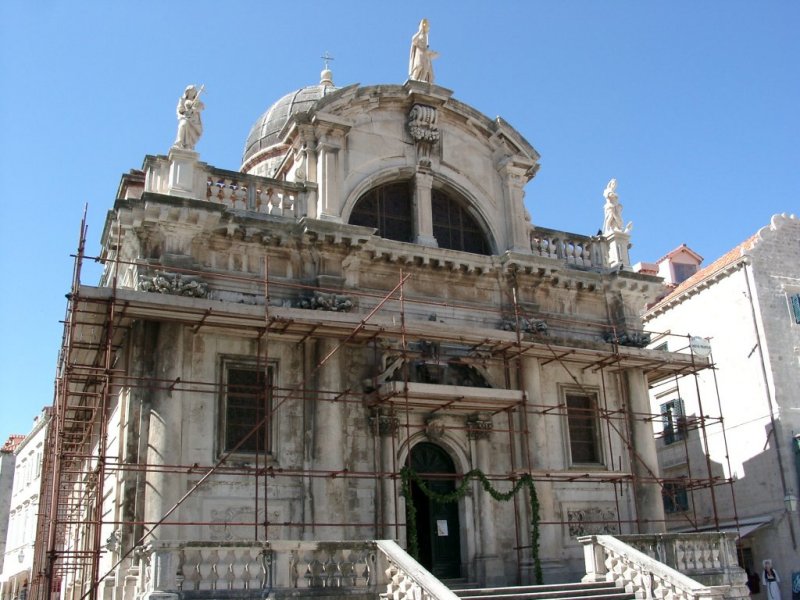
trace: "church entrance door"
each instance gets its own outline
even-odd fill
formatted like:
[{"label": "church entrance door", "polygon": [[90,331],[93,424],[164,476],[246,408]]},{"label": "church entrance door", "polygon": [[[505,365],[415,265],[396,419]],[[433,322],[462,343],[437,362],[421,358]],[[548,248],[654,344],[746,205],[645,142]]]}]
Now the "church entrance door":
[{"label": "church entrance door", "polygon": [[[413,504],[416,509],[416,516],[419,558],[422,565],[438,578],[458,578],[461,574],[460,526],[457,502],[442,504],[428,498],[416,483],[412,481],[411,490]],[[428,442],[423,442],[414,446],[411,451],[411,468],[421,475],[428,488],[439,493],[449,493],[455,489],[455,481],[440,476],[456,473],[454,462],[442,447]]]}]

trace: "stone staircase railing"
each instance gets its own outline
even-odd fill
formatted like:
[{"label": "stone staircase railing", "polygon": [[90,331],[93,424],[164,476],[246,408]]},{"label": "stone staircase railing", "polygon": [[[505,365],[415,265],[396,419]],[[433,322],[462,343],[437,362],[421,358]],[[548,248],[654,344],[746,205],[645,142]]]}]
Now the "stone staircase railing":
[{"label": "stone staircase railing", "polygon": [[[681,548],[681,558],[673,567],[663,563],[667,558],[666,552],[658,550],[657,536],[626,536],[627,543],[615,537],[606,535],[586,536],[577,539],[583,544],[586,574],[582,581],[603,581],[614,582],[616,586],[635,594],[637,598],[675,600],[721,600],[725,598],[742,598],[748,596],[733,581],[724,582],[722,577],[718,585],[706,585],[676,569],[682,565],[686,566],[688,557],[702,557],[701,570],[707,573],[722,570],[723,562],[721,558],[723,551],[714,552],[706,539],[692,539],[691,534],[676,534],[673,548]],[[647,551],[652,550],[655,555],[651,556],[638,549],[634,545]],[[649,545],[645,538],[653,538],[653,544]]]},{"label": "stone staircase railing", "polygon": [[378,550],[378,561],[379,571],[388,579],[383,581],[386,591],[381,597],[393,600],[458,600],[458,596],[424,568],[393,541],[389,540],[381,540],[376,542]]},{"label": "stone staircase railing", "polygon": [[746,583],[747,576],[744,570],[739,566],[736,555],[736,537],[735,533],[711,532],[695,533],[653,534],[621,535],[615,537],[633,548],[705,585],[712,586],[729,586],[729,590],[724,594],[726,598],[748,597],[749,593]]},{"label": "stone staircase railing", "polygon": [[317,596],[361,597],[367,599],[390,598],[394,600],[457,600],[456,596],[393,541],[374,541],[320,542],[292,541],[252,542],[154,542],[139,550],[139,575],[135,597],[139,599],[195,599],[261,597],[265,596],[298,598]]}]

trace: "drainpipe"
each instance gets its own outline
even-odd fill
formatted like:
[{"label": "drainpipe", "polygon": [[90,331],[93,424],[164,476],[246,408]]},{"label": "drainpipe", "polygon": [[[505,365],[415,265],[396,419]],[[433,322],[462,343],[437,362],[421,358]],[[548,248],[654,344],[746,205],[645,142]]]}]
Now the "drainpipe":
[{"label": "drainpipe", "polygon": [[[785,499],[789,492],[786,481],[781,450],[780,437],[774,414],[774,409],[769,386],[769,382],[762,347],[762,337],[758,325],[757,315],[753,299],[748,271],[748,264],[745,260],[743,264],[743,273],[747,289],[747,296],[749,301],[754,331],[756,336],[757,346],[764,387],[767,400],[772,431],[775,442],[775,448],[779,470],[783,496]],[[792,514],[789,514],[789,528],[793,549],[796,550],[797,546]]]}]

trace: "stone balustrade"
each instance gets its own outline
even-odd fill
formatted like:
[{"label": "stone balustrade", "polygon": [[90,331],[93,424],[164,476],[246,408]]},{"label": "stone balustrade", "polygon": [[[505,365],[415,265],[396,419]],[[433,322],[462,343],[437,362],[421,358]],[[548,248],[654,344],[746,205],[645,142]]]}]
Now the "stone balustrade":
[{"label": "stone balustrade", "polygon": [[[625,536],[628,541],[657,555],[652,556],[613,536],[599,535],[577,538],[583,544],[586,571],[585,582],[608,581],[630,593],[635,593],[637,598],[673,600],[721,600],[725,598],[747,598],[747,589],[731,583],[721,583],[717,585],[707,585],[664,563],[660,557],[666,556],[664,546],[660,549],[657,540],[647,541],[642,538],[658,536]],[[719,571],[723,563],[724,551],[714,552],[703,539],[691,540],[691,534],[677,534],[685,540],[674,545],[683,549],[680,559],[684,565],[690,554],[692,562]]]},{"label": "stone balustrade", "polygon": [[532,255],[556,259],[578,267],[587,268],[597,268],[606,266],[604,259],[605,252],[602,247],[603,243],[601,239],[535,226],[529,229],[531,249]]},{"label": "stone balustrade", "polygon": [[231,172],[215,170],[208,173],[206,198],[210,201],[222,204],[231,209],[248,210],[260,213],[293,218],[305,216],[305,210],[301,210],[305,192],[302,185],[239,174],[235,175]]},{"label": "stone balustrade", "polygon": [[624,535],[616,536],[619,540],[654,559],[680,572],[705,585],[714,586],[725,585],[730,586],[730,592],[724,596],[732,598],[745,597],[749,595],[746,585],[746,572],[738,565],[735,541],[737,536],[733,533],[711,532],[699,533],[655,534]]},{"label": "stone balustrade", "polygon": [[316,184],[290,182],[215,168],[192,159],[186,159],[179,163],[175,157],[149,156],[145,160],[144,168],[145,174],[144,191],[154,193],[206,200],[223,205],[231,209],[246,210],[263,214],[293,218],[307,216],[309,209],[309,198],[313,198],[316,188]]},{"label": "stone balustrade", "polygon": [[396,600],[456,600],[456,596],[392,541],[311,542],[299,541],[247,542],[175,542],[156,541],[140,549],[136,599],[151,598],[168,599],[238,597],[262,594],[300,598],[304,596],[302,589],[315,596],[363,597],[377,600],[379,596]]}]

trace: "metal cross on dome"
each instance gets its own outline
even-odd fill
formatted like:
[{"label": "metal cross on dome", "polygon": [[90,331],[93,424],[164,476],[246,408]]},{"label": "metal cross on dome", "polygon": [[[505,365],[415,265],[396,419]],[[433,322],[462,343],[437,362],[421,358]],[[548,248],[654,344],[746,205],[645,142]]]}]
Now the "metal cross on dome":
[{"label": "metal cross on dome", "polygon": [[334,57],[330,55],[328,51],[324,51],[326,52],[319,58],[321,58],[325,61],[324,65],[324,69],[328,70],[329,66],[329,61],[335,60],[335,58]]}]

